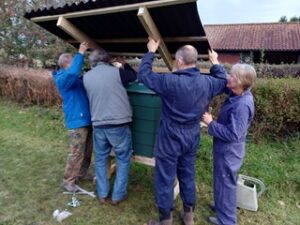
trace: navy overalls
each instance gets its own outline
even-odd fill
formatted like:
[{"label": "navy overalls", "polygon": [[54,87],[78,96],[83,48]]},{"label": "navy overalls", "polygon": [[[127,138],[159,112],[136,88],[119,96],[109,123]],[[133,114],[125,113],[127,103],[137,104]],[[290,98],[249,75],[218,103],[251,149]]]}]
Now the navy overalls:
[{"label": "navy overalls", "polygon": [[213,153],[214,157],[214,194],[215,206],[219,222],[223,225],[237,225],[236,206],[236,196],[237,176],[243,161],[245,154],[245,144],[247,132],[254,115],[254,104],[253,97],[250,91],[246,91],[242,96],[237,96],[232,93],[230,93],[228,98],[224,102],[219,114],[218,120],[211,122],[208,129],[208,133],[214,137],[214,141],[213,145],[214,151]]},{"label": "navy overalls", "polygon": [[196,153],[199,146],[199,138],[200,130],[199,123],[202,116],[208,109],[209,104],[213,97],[224,92],[227,83],[225,70],[222,66],[216,65],[212,67],[211,72],[215,77],[203,75],[202,76],[197,68],[190,68],[174,72],[170,74],[157,74],[152,71],[152,66],[154,54],[149,51],[144,57],[141,63],[138,74],[138,80],[157,93],[162,98],[162,113],[160,125],[156,141],[155,150],[156,165],[155,166],[155,191],[156,203],[160,212],[160,220],[168,219],[173,208],[173,190],[176,174],[178,178],[180,187],[180,194],[183,201],[184,205],[194,207],[196,201],[195,178],[195,165]]}]

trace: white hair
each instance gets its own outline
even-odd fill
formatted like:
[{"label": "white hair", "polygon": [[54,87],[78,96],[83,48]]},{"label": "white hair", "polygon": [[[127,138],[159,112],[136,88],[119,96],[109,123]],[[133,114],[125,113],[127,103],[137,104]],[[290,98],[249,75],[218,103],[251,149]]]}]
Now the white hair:
[{"label": "white hair", "polygon": [[68,58],[71,54],[69,53],[64,53],[60,55],[58,61],[58,65],[59,67],[63,67],[64,64]]},{"label": "white hair", "polygon": [[232,74],[236,76],[240,85],[244,90],[251,89],[257,77],[257,75],[254,67],[248,64],[235,64],[231,69],[230,74]]}]

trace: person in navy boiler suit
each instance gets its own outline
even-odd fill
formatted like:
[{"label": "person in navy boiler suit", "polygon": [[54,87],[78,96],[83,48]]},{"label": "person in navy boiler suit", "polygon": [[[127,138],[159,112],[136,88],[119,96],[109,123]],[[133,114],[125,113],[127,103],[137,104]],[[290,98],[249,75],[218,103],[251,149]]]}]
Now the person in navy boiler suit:
[{"label": "person in navy boiler suit", "polygon": [[195,161],[200,139],[200,128],[199,124],[203,115],[207,110],[212,99],[216,96],[223,93],[227,84],[225,68],[217,64],[217,55],[214,51],[210,52],[210,59],[215,64],[211,69],[211,76],[200,74],[200,70],[196,68],[198,53],[194,47],[189,45],[181,47],[176,54],[176,71],[168,74],[157,74],[152,71],[152,65],[155,53],[158,47],[160,42],[149,38],[148,47],[149,52],[144,56],[139,69],[138,76],[138,80],[146,86],[156,92],[162,98],[162,114],[158,133],[155,146],[155,160],[156,158],[154,185],[155,183],[155,196],[160,216],[159,221],[150,220],[147,225],[171,225],[173,220],[172,213],[174,201],[174,194],[173,189],[176,176],[178,177],[180,188],[180,195],[183,202],[183,208],[181,217],[185,225],[194,225],[194,210],[196,202],[195,177]]}]

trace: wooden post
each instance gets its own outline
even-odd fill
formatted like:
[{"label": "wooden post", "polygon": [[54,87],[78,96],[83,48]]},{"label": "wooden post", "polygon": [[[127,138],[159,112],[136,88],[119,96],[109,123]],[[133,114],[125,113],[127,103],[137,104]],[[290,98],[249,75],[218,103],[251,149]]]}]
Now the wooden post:
[{"label": "wooden post", "polygon": [[62,16],[60,16],[57,22],[57,26],[60,28],[76,40],[81,43],[82,42],[86,42],[88,43],[90,48],[93,49],[100,47],[98,45],[98,44],[85,34],[76,27],[69,21]]},{"label": "wooden post", "polygon": [[173,61],[172,57],[165,44],[165,43],[162,38],[147,8],[145,7],[140,7],[138,13],[138,17],[140,20],[146,31],[150,37],[156,40],[161,40],[160,45],[158,50],[161,56],[164,60],[169,70],[172,70],[173,66]]}]

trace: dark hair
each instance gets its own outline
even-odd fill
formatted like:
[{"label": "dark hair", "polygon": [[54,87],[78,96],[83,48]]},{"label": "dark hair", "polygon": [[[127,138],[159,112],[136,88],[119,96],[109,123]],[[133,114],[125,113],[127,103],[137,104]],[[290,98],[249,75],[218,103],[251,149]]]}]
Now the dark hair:
[{"label": "dark hair", "polygon": [[90,66],[92,67],[97,66],[95,65],[99,62],[109,62],[110,58],[108,53],[103,49],[100,48],[98,49],[93,50],[89,56],[89,58]]}]

